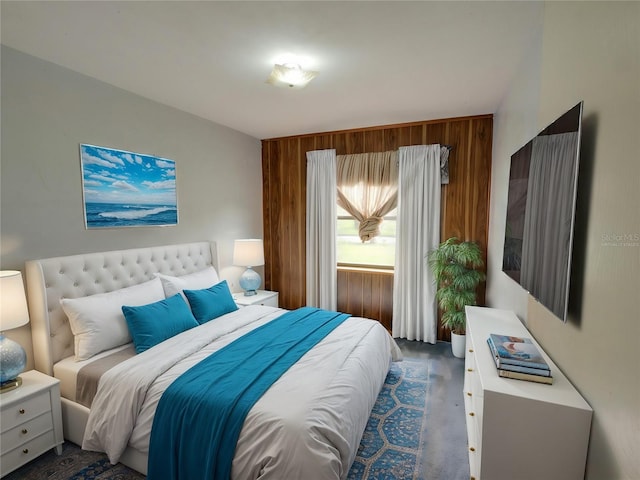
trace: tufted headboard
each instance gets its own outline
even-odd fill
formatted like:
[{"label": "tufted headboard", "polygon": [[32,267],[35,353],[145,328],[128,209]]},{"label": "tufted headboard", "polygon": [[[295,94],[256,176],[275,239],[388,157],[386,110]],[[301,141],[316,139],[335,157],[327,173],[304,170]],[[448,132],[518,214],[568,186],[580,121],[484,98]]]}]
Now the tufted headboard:
[{"label": "tufted headboard", "polygon": [[60,298],[75,298],[112,291],[153,279],[155,272],[177,276],[195,272],[211,265],[218,269],[216,244],[211,241],[184,244],[142,248],[85,254],[36,260],[26,262],[26,278],[34,353],[35,369],[52,376],[54,363],[74,354],[74,339],[66,316],[60,304]]}]

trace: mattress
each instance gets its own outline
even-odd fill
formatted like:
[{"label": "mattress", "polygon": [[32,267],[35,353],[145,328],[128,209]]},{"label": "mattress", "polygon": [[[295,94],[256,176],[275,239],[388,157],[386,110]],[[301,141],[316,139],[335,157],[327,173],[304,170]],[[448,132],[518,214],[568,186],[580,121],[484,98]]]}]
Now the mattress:
[{"label": "mattress", "polygon": [[95,395],[100,377],[107,371],[119,363],[135,356],[135,350],[132,342],[101,353],[89,359],[82,361],[76,361],[72,355],[56,363],[53,367],[54,377],[60,380],[60,390],[62,398],[79,403],[89,408]]}]

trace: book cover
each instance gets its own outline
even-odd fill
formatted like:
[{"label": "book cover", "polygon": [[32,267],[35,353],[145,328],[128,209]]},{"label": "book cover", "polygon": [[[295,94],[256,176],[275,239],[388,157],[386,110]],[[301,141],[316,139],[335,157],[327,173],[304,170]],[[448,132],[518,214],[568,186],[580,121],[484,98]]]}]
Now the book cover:
[{"label": "book cover", "polygon": [[500,377],[507,378],[530,381],[536,383],[549,384],[553,384],[553,376],[548,376],[534,375],[506,370],[498,369],[498,373]]},{"label": "book cover", "polygon": [[487,338],[487,343],[489,347],[495,364],[498,369],[502,369],[511,371],[543,376],[551,376],[551,371],[548,367],[544,368],[530,367],[519,365],[510,364],[500,360],[500,358],[498,354],[491,338]]},{"label": "book cover", "polygon": [[531,368],[535,368],[549,370],[549,367],[537,348],[529,338],[494,334],[490,334],[490,346],[497,357],[499,367],[505,365],[517,365]]}]

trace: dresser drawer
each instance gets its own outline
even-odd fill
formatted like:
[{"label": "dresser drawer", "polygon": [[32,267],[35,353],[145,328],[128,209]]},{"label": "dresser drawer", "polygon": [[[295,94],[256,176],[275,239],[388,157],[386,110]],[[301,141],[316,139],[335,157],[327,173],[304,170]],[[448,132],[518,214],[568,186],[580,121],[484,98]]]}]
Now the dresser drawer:
[{"label": "dresser drawer", "polygon": [[464,394],[465,398],[469,400],[469,410],[474,412],[482,409],[477,405],[481,405],[483,400],[482,391],[474,387],[479,383],[476,377],[471,377],[470,381],[471,387],[469,390],[465,390]]},{"label": "dresser drawer", "polygon": [[468,397],[465,400],[465,410],[467,425],[473,435],[475,444],[471,446],[480,447],[480,443],[483,411],[482,413],[483,405],[483,399],[479,397],[475,399]]},{"label": "dresser drawer", "polygon": [[12,450],[2,453],[0,460],[0,474],[3,475],[34,459],[49,449],[53,447],[55,442],[53,429],[39,436],[34,438]]},{"label": "dresser drawer", "polygon": [[36,395],[13,404],[2,409],[0,416],[0,422],[2,433],[9,430],[51,410],[51,403],[49,391],[44,391]]},{"label": "dresser drawer", "polygon": [[484,393],[480,380],[480,376],[477,367],[475,357],[472,353],[467,355],[465,362],[464,393],[470,393],[476,397],[482,397]]},{"label": "dresser drawer", "polygon": [[469,460],[469,471],[471,480],[480,480],[480,470],[479,466],[480,450],[470,451],[468,456]]},{"label": "dresser drawer", "polygon": [[50,412],[46,412],[38,416],[9,430],[2,433],[2,451],[17,447],[53,429],[53,422]]},{"label": "dresser drawer", "polygon": [[473,358],[473,354],[466,353],[464,371],[464,381],[463,390],[465,394],[472,391],[472,377],[474,376],[475,368],[475,359]]}]

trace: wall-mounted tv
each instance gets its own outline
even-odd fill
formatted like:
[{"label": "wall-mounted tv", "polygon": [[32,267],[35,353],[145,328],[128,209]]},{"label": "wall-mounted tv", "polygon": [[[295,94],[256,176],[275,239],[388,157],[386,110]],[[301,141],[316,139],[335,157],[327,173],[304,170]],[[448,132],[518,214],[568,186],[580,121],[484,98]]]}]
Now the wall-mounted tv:
[{"label": "wall-mounted tv", "polygon": [[537,300],[561,320],[566,321],[567,316],[578,172],[583,103],[580,102],[561,116],[511,156],[505,236],[502,269],[508,276],[516,281]]}]

